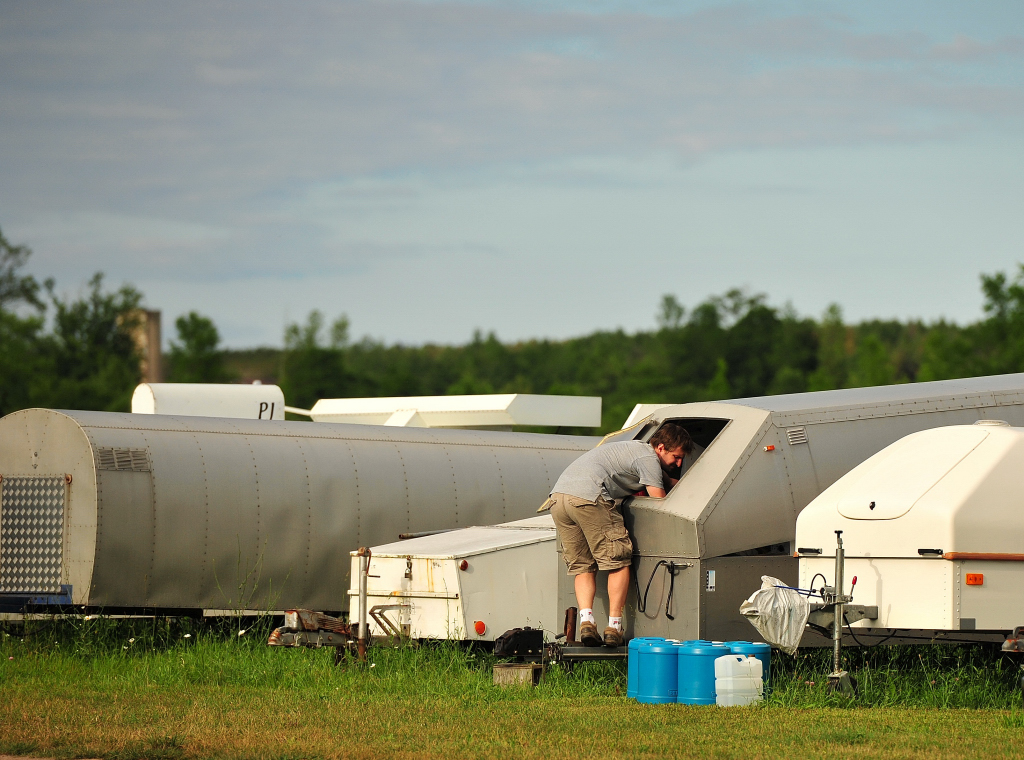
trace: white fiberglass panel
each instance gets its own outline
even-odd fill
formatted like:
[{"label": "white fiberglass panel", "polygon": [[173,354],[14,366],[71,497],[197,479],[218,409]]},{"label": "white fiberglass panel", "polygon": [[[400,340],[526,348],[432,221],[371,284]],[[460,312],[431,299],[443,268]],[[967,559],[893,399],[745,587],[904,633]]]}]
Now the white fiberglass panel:
[{"label": "white fiberglass panel", "polygon": [[554,540],[555,536],[553,521],[548,527],[471,527],[375,547],[371,548],[374,556],[413,556],[443,558],[469,557],[474,555],[538,542]]},{"label": "white fiberglass panel", "polygon": [[913,434],[901,439],[869,459],[850,474],[850,481],[837,505],[838,512],[846,518],[861,520],[887,520],[901,517],[952,469],[978,446],[989,434],[984,430],[964,425]]}]

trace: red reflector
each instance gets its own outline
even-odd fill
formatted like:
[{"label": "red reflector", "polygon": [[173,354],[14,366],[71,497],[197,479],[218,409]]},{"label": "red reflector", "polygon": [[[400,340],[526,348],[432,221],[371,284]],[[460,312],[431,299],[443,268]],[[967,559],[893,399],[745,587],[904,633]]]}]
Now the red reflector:
[{"label": "red reflector", "polygon": [[979,586],[983,585],[984,580],[984,576],[980,573],[967,573],[966,576],[966,585]]},{"label": "red reflector", "polygon": [[764,451],[767,452],[774,451],[776,446],[772,445],[768,445],[764,447]]},{"label": "red reflector", "polygon": [[486,624],[482,621],[475,621],[474,626],[475,632],[479,635],[483,635],[486,630]]},{"label": "red reflector", "polygon": [[467,570],[469,566],[469,564],[467,560],[463,559],[459,564],[459,569],[463,571]]}]

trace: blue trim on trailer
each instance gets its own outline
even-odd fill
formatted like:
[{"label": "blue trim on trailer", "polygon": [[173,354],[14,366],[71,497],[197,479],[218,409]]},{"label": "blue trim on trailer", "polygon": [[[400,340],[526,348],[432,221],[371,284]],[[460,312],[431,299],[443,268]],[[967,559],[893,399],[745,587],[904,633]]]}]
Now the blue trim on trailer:
[{"label": "blue trim on trailer", "polygon": [[22,612],[26,607],[61,606],[66,607],[72,605],[72,584],[61,585],[61,590],[59,594],[20,593],[14,594],[8,593],[0,594],[0,612]]}]

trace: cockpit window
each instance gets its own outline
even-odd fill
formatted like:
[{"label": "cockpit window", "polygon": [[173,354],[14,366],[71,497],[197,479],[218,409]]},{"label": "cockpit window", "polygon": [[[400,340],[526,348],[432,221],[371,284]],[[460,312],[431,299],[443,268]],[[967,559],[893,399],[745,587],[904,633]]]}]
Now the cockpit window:
[{"label": "cockpit window", "polygon": [[686,429],[694,443],[693,450],[686,456],[677,472],[667,473],[672,478],[678,480],[689,470],[701,455],[713,442],[730,421],[726,419],[706,418],[676,418],[664,420],[660,425],[646,425],[636,436],[636,440],[649,440],[661,425],[668,421],[679,425]]}]

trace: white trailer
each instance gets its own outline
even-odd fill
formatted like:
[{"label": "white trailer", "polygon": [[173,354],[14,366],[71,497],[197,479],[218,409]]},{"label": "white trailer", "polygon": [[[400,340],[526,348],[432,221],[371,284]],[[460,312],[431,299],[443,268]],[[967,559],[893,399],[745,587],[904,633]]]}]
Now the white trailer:
[{"label": "white trailer", "polygon": [[853,605],[877,607],[877,616],[852,622],[854,630],[1009,631],[1024,623],[1024,498],[1020,477],[1024,470],[1024,430],[996,420],[980,420],[974,424],[935,428],[908,435],[863,462],[815,498],[799,515],[796,526],[796,548],[799,555],[799,583],[803,589],[834,584],[836,531],[841,531],[845,552],[846,593],[854,576]]},{"label": "white trailer", "polygon": [[[558,610],[558,587],[559,557],[555,549],[555,530],[550,514],[492,526],[466,528],[373,547],[368,572],[367,605],[373,613],[368,621],[371,635],[399,633],[418,639],[492,640],[508,629],[525,626],[544,629],[552,636],[561,629],[563,611]],[[359,552],[352,552],[351,609],[355,610],[359,581]]]}]

